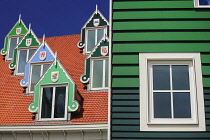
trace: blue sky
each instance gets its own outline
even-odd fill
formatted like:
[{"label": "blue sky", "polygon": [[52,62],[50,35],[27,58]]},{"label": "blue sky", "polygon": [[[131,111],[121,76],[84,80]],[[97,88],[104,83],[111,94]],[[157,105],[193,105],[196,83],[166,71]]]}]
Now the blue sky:
[{"label": "blue sky", "polygon": [[105,17],[109,20],[109,0],[0,0],[0,48],[3,48],[4,43],[4,39],[7,34],[17,21],[19,17],[19,14],[21,14],[22,19],[28,28],[29,23],[31,23],[31,27],[35,34],[40,38],[44,33],[47,37],[52,36],[70,35],[75,34],[80,34],[81,28],[92,14],[95,10],[97,3],[98,8]]}]

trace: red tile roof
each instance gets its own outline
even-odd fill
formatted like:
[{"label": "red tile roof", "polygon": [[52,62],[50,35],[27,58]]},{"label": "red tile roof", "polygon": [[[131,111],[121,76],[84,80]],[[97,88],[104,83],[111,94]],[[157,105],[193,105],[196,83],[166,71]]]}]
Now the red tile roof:
[{"label": "red tile roof", "polygon": [[[51,37],[46,38],[46,41],[54,52],[58,51],[57,52],[58,58],[76,84],[78,92],[84,100],[80,103],[81,107],[77,113],[72,113],[72,119],[67,123],[106,123],[108,116],[108,95],[107,91],[98,91],[90,92],[85,89],[85,85],[80,82],[80,77],[84,72],[84,65],[86,56],[82,54],[80,49],[77,47],[77,43],[80,39],[80,35],[69,35],[65,36]],[[0,63],[1,67],[0,80],[0,125],[39,125],[42,123],[35,123],[34,114],[28,111],[28,106],[33,100],[33,95],[25,95],[24,88],[20,86],[20,80],[24,77],[20,76],[13,76],[12,72],[8,66],[10,62],[5,62],[4,57],[0,55]],[[42,41],[42,39],[39,40]]]}]

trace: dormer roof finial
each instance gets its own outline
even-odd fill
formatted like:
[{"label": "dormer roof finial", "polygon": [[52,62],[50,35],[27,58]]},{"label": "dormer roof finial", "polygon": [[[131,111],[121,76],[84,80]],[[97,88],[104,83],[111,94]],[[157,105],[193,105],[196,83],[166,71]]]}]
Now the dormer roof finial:
[{"label": "dormer roof finial", "polygon": [[21,21],[21,14],[19,14],[19,24]]},{"label": "dormer roof finial", "polygon": [[43,34],[43,41],[42,41],[45,45],[45,34]]},{"label": "dormer roof finial", "polygon": [[98,5],[96,3],[96,11],[98,14]]}]

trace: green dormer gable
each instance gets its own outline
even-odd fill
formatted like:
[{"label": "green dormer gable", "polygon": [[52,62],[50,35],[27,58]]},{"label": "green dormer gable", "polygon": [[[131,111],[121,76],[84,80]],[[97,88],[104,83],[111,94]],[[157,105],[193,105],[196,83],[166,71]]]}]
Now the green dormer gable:
[{"label": "green dormer gable", "polygon": [[[16,46],[20,41],[24,35],[28,32],[28,30],[21,18],[19,18],[19,20],[17,22],[10,31],[5,38],[4,44],[4,48],[1,50],[1,54],[4,55],[6,55],[6,59],[9,60],[13,60],[11,59],[13,55],[13,51]],[[15,40],[10,39],[12,38]],[[14,39],[15,38],[17,39]]]},{"label": "green dormer gable", "polygon": [[[37,49],[40,44],[39,40],[38,39],[34,33],[33,30],[29,29],[29,31],[27,33],[20,42],[15,49],[13,54],[13,58],[12,61],[9,66],[10,69],[15,69],[16,67],[16,66],[18,59],[19,55],[18,54],[18,50],[21,49],[30,49],[30,48],[34,49],[34,51]],[[31,56],[29,56],[28,60],[29,60]],[[33,55],[33,53],[29,54],[32,55]],[[27,63],[27,60],[26,61]]]},{"label": "green dormer gable", "polygon": [[82,76],[81,74],[80,81],[83,83],[89,83],[90,77],[91,63],[90,65],[91,61],[91,58],[108,58],[109,56],[109,40],[107,36],[106,36],[101,39],[101,40],[95,47],[87,57],[85,61],[85,72]]},{"label": "green dormer gable", "polygon": [[109,33],[109,24],[107,20],[98,9],[96,5],[96,10],[94,12],[82,28],[81,31],[81,39],[78,43],[78,47],[80,48],[84,48],[83,53],[85,54],[89,54],[95,46],[100,40],[104,35],[108,35]]},{"label": "green dormer gable", "polygon": [[79,106],[78,102],[75,99],[75,94],[76,90],[74,81],[71,78],[62,65],[59,61],[60,60],[55,60],[46,72],[40,79],[35,86],[34,97],[33,104],[32,102],[29,106],[29,111],[33,113],[37,113],[40,114],[42,110],[41,110],[40,106],[42,102],[41,101],[40,102],[42,94],[42,89],[46,87],[66,86],[67,87],[66,90],[67,92],[65,101],[67,101],[66,106],[65,107],[67,111],[66,113],[68,113],[73,112],[77,110]]}]

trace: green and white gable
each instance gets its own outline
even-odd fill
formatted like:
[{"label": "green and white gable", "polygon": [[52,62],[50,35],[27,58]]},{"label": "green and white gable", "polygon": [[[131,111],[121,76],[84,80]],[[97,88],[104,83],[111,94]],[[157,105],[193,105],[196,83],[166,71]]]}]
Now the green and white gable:
[{"label": "green and white gable", "polygon": [[3,55],[6,55],[6,60],[12,60],[13,54],[13,52],[16,46],[21,40],[24,35],[28,32],[28,30],[21,18],[20,16],[19,19],[17,22],[10,31],[5,38],[4,45],[4,47],[1,51],[2,56]]},{"label": "green and white gable", "polygon": [[83,47],[83,53],[85,54],[89,54],[95,46],[100,40],[104,35],[108,35],[109,33],[109,24],[107,20],[98,9],[97,4],[96,6],[96,10],[94,12],[82,28],[81,31],[81,39],[78,43],[78,47],[82,49]]},{"label": "green and white gable", "polygon": [[[40,42],[35,34],[32,29],[29,29],[29,31],[27,33],[16,47],[14,50],[12,62],[9,64],[9,68],[12,69],[16,69],[16,67],[18,63],[23,63],[18,61],[21,61],[21,57],[25,62],[25,63],[27,62],[36,50],[40,45]],[[27,58],[22,58],[23,55],[26,55]]]},{"label": "green and white gable", "polygon": [[[74,81],[71,78],[62,65],[59,60],[55,60],[51,65],[44,75],[43,75],[35,86],[34,97],[34,101],[29,106],[29,111],[33,113],[37,113],[40,114],[42,110],[41,108],[41,104],[44,103],[40,100],[42,99],[43,91],[42,93],[43,88],[47,87],[66,86],[66,95],[65,102],[66,113],[69,112],[67,113],[73,112],[77,110],[79,106],[78,102],[75,99],[75,94],[76,90]],[[38,118],[41,119],[41,117]]]},{"label": "green and white gable", "polygon": [[[91,52],[87,57],[85,61],[85,72],[82,76],[81,74],[80,81],[83,83],[89,83],[91,78],[91,74],[93,70],[94,69],[90,67],[95,67],[92,65],[94,64],[90,62],[93,60],[98,60],[107,59],[108,61],[109,55],[109,40],[107,36],[104,36]],[[98,82],[100,82],[99,80]]]}]

